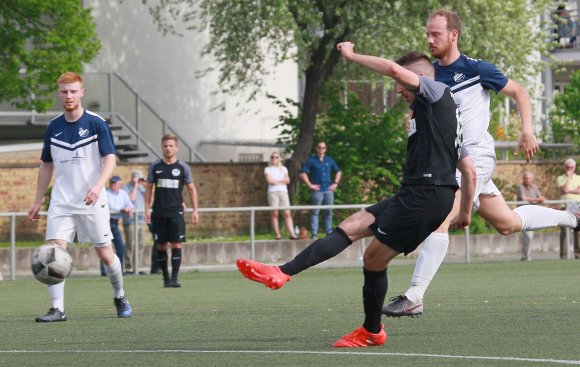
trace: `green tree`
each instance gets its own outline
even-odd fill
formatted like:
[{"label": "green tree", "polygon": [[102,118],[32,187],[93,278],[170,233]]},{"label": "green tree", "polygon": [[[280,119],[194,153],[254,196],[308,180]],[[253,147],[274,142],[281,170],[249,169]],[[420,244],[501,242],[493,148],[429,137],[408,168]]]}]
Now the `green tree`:
[{"label": "green tree", "polygon": [[[322,89],[321,102],[324,106],[318,116],[314,137],[315,142],[326,141],[329,149],[328,154],[336,161],[344,173],[335,202],[339,204],[354,203],[372,203],[393,195],[399,189],[402,170],[406,159],[407,140],[404,113],[407,109],[406,104],[401,103],[394,108],[384,113],[372,113],[360,100],[356,94],[349,93],[347,107],[338,98],[340,85],[336,83],[329,83]],[[280,117],[282,130],[280,140],[292,149],[296,142],[297,125],[301,122],[287,110],[285,115]],[[293,201],[307,204],[311,203],[307,190],[299,190],[297,195]]]},{"label": "green tree", "polygon": [[572,154],[579,154],[578,148],[580,145],[580,135],[578,132],[580,129],[580,70],[578,70],[571,75],[570,83],[565,88],[564,92],[557,94],[554,100],[554,109],[551,114],[552,118],[552,131],[555,143],[570,143],[574,145],[574,149]]},{"label": "green tree", "polygon": [[[290,166],[292,176],[311,151],[322,88],[327,82],[351,77],[380,78],[365,72],[358,67],[342,63],[334,45],[346,39],[356,43],[358,52],[395,58],[412,49],[426,50],[425,25],[428,12],[444,6],[457,11],[464,21],[460,45],[462,51],[473,57],[482,58],[495,63],[512,78],[517,80],[535,74],[540,68],[540,60],[530,60],[529,56],[537,52],[547,55],[551,28],[539,24],[540,15],[552,8],[551,0],[501,0],[469,1],[459,0],[437,1],[368,0],[362,1],[334,0],[154,0],[141,0],[150,7],[151,13],[164,32],[172,32],[180,20],[189,29],[209,32],[209,39],[203,50],[203,54],[210,54],[216,59],[221,91],[229,94],[250,89],[252,97],[259,92],[270,65],[291,59],[296,61],[303,76],[304,90],[299,106],[296,142]],[[213,70],[213,65],[204,71]]]},{"label": "green tree", "polygon": [[89,9],[84,9],[80,0],[1,0],[0,8],[0,102],[10,102],[18,108],[43,111],[51,107],[54,102],[54,83],[58,76],[65,71],[82,72],[84,63],[89,63],[97,54],[101,45],[95,31],[95,25]]}]

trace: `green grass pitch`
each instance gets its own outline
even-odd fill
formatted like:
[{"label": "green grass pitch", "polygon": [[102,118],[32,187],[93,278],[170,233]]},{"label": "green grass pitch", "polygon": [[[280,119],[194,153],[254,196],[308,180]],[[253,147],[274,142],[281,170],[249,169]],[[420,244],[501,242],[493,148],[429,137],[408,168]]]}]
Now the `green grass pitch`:
[{"label": "green grass pitch", "polygon": [[[425,314],[417,319],[382,319],[389,336],[385,346],[359,349],[332,349],[331,344],[340,336],[361,326],[363,319],[361,296],[362,271],[355,268],[329,269],[312,269],[296,276],[280,290],[273,291],[246,279],[236,272],[193,272],[182,274],[182,289],[163,289],[161,276],[132,276],[125,279],[126,294],[135,309],[131,319],[116,319],[109,282],[101,277],[72,277],[67,280],[65,304],[69,321],[51,324],[36,324],[33,318],[45,313],[50,306],[46,287],[32,279],[0,282],[0,366],[333,366],[500,366],[547,366],[580,365],[580,261],[545,260],[530,262],[494,262],[470,264],[444,264],[425,297]],[[389,270],[389,289],[387,297],[396,296],[405,290],[413,270],[412,265],[393,265]]]}]

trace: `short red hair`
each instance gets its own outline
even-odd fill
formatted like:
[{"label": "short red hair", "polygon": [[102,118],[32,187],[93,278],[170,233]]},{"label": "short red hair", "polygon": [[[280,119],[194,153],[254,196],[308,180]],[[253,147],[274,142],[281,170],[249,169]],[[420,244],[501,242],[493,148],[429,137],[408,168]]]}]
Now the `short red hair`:
[{"label": "short red hair", "polygon": [[68,84],[77,82],[81,83],[82,86],[83,82],[83,81],[80,75],[76,73],[72,72],[66,72],[59,76],[59,77],[57,81],[57,84]]}]

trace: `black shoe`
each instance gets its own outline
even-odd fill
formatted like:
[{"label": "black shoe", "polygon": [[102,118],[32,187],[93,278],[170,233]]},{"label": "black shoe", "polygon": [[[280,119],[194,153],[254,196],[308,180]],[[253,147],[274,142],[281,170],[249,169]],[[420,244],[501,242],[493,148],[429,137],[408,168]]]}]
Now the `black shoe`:
[{"label": "black shoe", "polygon": [[404,295],[401,295],[396,297],[390,298],[391,303],[389,305],[383,306],[382,311],[383,314],[389,317],[396,317],[407,316],[412,318],[417,317],[423,313],[423,304],[416,304],[411,301]]},{"label": "black shoe", "polygon": [[169,278],[165,278],[163,279],[164,283],[164,288],[170,288],[170,282]]},{"label": "black shoe", "polygon": [[121,318],[128,318],[132,316],[132,308],[128,301],[127,301],[126,297],[122,296],[124,297],[114,298],[114,304],[116,308],[118,317]]},{"label": "black shoe", "polygon": [[170,288],[181,288],[181,284],[176,280],[172,280],[169,285]]},{"label": "black shoe", "polygon": [[54,322],[65,321],[67,320],[67,316],[65,312],[61,311],[57,308],[50,308],[45,316],[38,317],[34,320],[37,322]]}]

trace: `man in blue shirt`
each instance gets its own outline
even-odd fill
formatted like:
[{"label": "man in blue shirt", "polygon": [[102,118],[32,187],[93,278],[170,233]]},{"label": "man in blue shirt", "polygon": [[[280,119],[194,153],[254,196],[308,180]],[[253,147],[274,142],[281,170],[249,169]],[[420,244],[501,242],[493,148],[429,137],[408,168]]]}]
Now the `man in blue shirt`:
[{"label": "man in blue shirt", "polygon": [[[317,145],[316,150],[316,155],[312,155],[305,163],[299,176],[311,191],[311,201],[312,205],[333,205],[334,201],[334,192],[338,186],[342,173],[340,168],[332,158],[325,155],[327,147],[325,142],[320,141]],[[313,239],[317,238],[319,225],[319,209],[313,209],[311,212],[310,225],[311,234]],[[327,236],[332,232],[332,209],[326,209],[324,215],[324,230]],[[336,173],[333,181],[331,177],[333,170]]]},{"label": "man in blue shirt", "polygon": [[[125,247],[119,227],[119,221],[124,214],[131,215],[134,207],[126,191],[122,190],[121,191],[122,183],[120,176],[115,175],[110,180],[110,185],[108,190],[106,191],[110,210],[114,212],[110,216],[110,226],[117,255],[124,270],[124,263]],[[104,268],[101,263],[101,273],[104,274]]]}]

